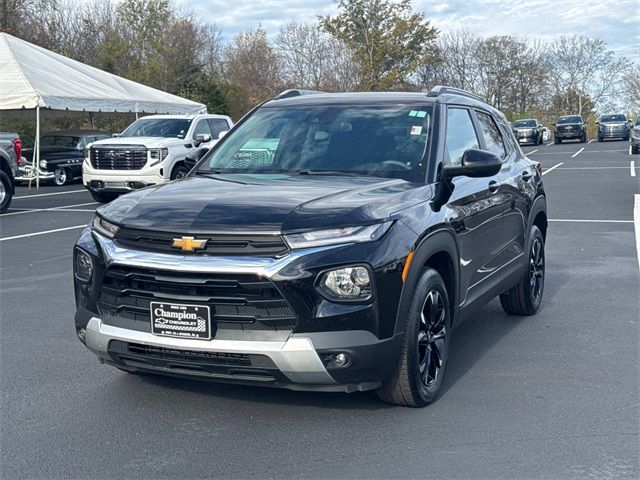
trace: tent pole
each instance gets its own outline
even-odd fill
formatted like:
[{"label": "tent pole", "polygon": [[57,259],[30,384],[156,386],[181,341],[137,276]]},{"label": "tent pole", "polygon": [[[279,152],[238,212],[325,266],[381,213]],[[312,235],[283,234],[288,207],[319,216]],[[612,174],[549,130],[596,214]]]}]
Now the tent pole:
[{"label": "tent pole", "polygon": [[94,121],[93,112],[89,112],[89,115],[91,127],[92,130],[95,130]]},{"label": "tent pole", "polygon": [[136,110],[135,115],[135,119],[138,120],[138,113]]},{"label": "tent pole", "polygon": [[36,107],[36,133],[34,145],[34,153],[35,151],[34,163],[36,175],[36,189],[39,190],[40,183],[39,181],[40,173],[39,175],[40,159],[40,108],[38,104]]}]

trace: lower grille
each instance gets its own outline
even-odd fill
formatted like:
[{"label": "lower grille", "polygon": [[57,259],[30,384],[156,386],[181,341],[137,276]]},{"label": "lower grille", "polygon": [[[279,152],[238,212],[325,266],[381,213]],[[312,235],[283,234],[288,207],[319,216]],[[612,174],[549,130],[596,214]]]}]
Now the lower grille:
[{"label": "lower grille", "polygon": [[93,167],[99,170],[139,170],[143,168],[147,162],[147,148],[138,146],[122,146],[90,147],[90,160]]},{"label": "lower grille", "polygon": [[114,265],[108,268],[102,282],[98,305],[106,323],[111,316],[133,320],[137,323],[142,322],[150,327],[150,302],[160,302],[205,305],[210,307],[213,327],[217,335],[224,330],[260,331],[290,333],[296,325],[297,319],[293,310],[271,281],[257,275],[243,274],[212,274],[165,271]]}]

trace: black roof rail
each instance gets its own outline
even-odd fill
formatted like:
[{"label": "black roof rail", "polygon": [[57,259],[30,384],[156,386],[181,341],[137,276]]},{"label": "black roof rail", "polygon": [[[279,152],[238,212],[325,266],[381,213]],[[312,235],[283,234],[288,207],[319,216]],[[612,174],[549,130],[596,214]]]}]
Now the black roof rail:
[{"label": "black roof rail", "polygon": [[276,99],[282,99],[300,96],[304,95],[319,94],[327,93],[325,92],[313,90],[297,89],[287,89],[273,98]]},{"label": "black roof rail", "polygon": [[480,101],[484,102],[484,99],[480,96],[476,94],[469,92],[465,90],[453,87],[439,85],[434,87],[428,92],[427,97],[437,97],[443,94],[451,94],[464,96]]}]

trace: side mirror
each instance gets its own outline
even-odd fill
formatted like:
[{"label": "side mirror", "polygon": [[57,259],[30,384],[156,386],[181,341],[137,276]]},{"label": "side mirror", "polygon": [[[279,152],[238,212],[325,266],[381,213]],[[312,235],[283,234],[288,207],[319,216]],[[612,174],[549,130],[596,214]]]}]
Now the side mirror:
[{"label": "side mirror", "polygon": [[191,152],[185,157],[184,162],[188,169],[192,169],[197,163],[209,150],[208,148],[201,148]]},{"label": "side mirror", "polygon": [[445,177],[452,178],[458,176],[464,176],[476,178],[487,177],[495,175],[499,172],[502,166],[501,159],[496,155],[488,151],[476,149],[468,149],[463,153],[461,165],[449,165],[444,168]]},{"label": "side mirror", "polygon": [[556,125],[556,123],[552,123],[552,127],[555,127]]},{"label": "side mirror", "polygon": [[207,142],[211,141],[211,136],[208,134],[198,134],[195,136],[195,140],[196,146],[198,146],[203,143],[207,143]]},{"label": "side mirror", "polygon": [[596,121],[595,124],[598,125],[600,124],[600,121]]},{"label": "side mirror", "polygon": [[121,133],[113,133],[112,136],[112,138],[117,138],[121,136]]},{"label": "side mirror", "polygon": [[228,130],[223,131],[219,132],[218,137],[218,139],[222,139],[228,132]]}]

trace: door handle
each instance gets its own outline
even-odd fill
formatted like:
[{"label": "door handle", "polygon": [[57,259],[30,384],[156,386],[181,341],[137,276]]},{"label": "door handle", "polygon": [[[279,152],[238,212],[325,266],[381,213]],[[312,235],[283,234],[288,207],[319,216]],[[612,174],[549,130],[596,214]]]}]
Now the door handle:
[{"label": "door handle", "polygon": [[530,180],[532,177],[531,173],[527,171],[524,171],[521,176],[522,180],[526,182],[530,181]]},{"label": "door handle", "polygon": [[488,187],[489,192],[494,193],[499,189],[500,185],[497,181],[492,180],[492,181],[489,182]]}]

